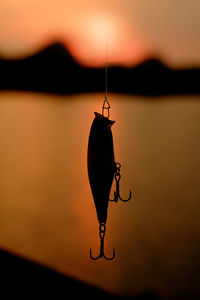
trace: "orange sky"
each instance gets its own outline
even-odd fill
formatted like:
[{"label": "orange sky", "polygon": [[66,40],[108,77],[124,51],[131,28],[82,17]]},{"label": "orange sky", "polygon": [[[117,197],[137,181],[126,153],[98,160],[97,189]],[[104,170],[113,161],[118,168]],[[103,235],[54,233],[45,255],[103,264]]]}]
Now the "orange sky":
[{"label": "orange sky", "polygon": [[20,57],[34,52],[41,47],[55,39],[63,41],[70,49],[75,57],[83,63],[93,65],[105,64],[106,48],[107,40],[108,42],[108,55],[110,63],[118,63],[130,65],[138,62],[147,55],[152,53],[163,58],[173,65],[181,65],[200,64],[200,20],[199,16],[200,6],[199,0],[98,0],[27,0],[0,0],[0,52],[2,56],[13,57]]}]

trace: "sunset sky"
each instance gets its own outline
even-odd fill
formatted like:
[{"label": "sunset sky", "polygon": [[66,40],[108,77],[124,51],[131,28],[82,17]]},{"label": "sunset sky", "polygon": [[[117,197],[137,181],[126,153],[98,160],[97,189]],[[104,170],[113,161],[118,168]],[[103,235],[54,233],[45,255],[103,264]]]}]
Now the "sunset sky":
[{"label": "sunset sky", "polygon": [[37,51],[42,47],[53,41],[62,41],[70,50],[75,57],[84,64],[93,65],[105,64],[106,48],[108,42],[108,55],[110,63],[119,63],[129,65],[139,62],[147,56],[152,55],[163,58],[168,63],[175,66],[192,65],[200,65],[200,20],[199,16],[200,6],[200,0],[89,0],[27,0],[0,0],[0,55],[6,57],[20,57],[28,55]]}]

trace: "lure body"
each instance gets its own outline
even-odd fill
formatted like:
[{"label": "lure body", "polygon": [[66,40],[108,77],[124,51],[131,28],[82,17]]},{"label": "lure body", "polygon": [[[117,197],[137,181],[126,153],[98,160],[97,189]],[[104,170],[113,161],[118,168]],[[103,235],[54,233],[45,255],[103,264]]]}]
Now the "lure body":
[{"label": "lure body", "polygon": [[114,155],[113,137],[112,136],[111,126],[116,122],[112,121],[100,114],[95,112],[95,117],[91,127],[89,138],[88,149],[88,172],[89,180],[94,200],[97,213],[98,220],[100,224],[106,224],[109,198],[111,188],[114,177],[114,174],[116,169]]}]

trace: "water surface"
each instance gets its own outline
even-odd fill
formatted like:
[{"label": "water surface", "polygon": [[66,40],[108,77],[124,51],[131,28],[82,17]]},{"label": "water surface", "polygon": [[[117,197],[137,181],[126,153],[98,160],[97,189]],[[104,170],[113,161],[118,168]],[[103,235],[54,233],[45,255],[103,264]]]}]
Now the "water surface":
[{"label": "water surface", "polygon": [[92,248],[94,255],[98,254],[99,242],[97,219],[87,175],[86,157],[89,132],[94,116],[93,111],[100,111],[104,95],[100,94],[65,96],[56,96],[31,93],[0,93],[0,245],[64,273],[112,292],[130,296],[146,291],[151,291],[163,299],[192,298],[199,293],[200,247],[199,201],[200,197],[200,100],[198,96],[151,98],[146,98],[123,95],[111,95],[111,119],[116,120],[113,130],[115,153],[116,160],[122,164],[121,192],[125,198],[131,187],[133,194],[133,200],[127,203],[110,203],[109,207],[105,245],[106,255],[111,256],[113,246],[116,251],[116,259],[111,262],[102,260],[96,261],[89,260],[89,249]]}]

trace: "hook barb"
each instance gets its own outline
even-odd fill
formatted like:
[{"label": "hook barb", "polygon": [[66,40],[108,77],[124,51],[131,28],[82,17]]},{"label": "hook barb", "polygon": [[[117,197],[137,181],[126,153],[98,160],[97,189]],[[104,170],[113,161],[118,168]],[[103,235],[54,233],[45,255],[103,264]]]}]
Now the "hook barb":
[{"label": "hook barb", "polygon": [[[92,256],[92,251],[90,247],[90,258],[93,260],[98,260],[100,258],[105,258],[107,260],[113,260],[115,257],[115,250],[113,247],[113,253],[112,257],[107,257],[104,252],[104,250],[100,245],[100,254],[96,257]],[[101,246],[102,244],[102,238],[101,240]]]},{"label": "hook barb", "polygon": [[124,202],[128,202],[131,198],[132,197],[132,193],[130,189],[129,196],[127,199],[123,199],[120,195],[120,194],[115,191],[114,192],[114,199],[109,199],[110,202],[116,202],[117,204],[118,200],[119,199]]},{"label": "hook barb", "polygon": [[127,199],[122,199],[119,193],[118,197],[121,201],[126,202],[130,200],[132,196],[132,193],[130,189],[129,196]]},{"label": "hook barb", "polygon": [[92,251],[90,247],[90,258],[93,260],[97,260],[102,257],[100,253],[99,256],[95,257],[92,256]]}]

